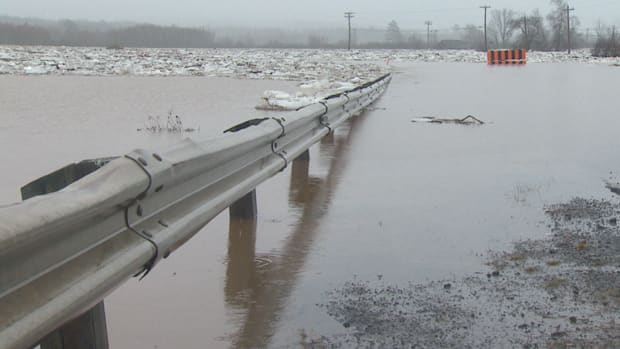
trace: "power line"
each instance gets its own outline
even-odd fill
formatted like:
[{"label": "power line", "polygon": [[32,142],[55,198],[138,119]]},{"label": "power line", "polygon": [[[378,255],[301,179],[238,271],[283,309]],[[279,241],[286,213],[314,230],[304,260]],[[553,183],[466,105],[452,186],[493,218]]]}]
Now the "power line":
[{"label": "power line", "polygon": [[362,11],[356,12],[359,14],[371,15],[374,14],[406,14],[417,13],[440,12],[451,12],[468,11],[472,11],[476,9],[475,7],[463,7],[459,8],[443,8],[427,9],[405,10],[378,10],[370,12],[368,11]]},{"label": "power line", "polygon": [[427,27],[427,49],[430,48],[430,27],[432,24],[432,22],[430,21],[426,21],[424,22]]},{"label": "power line", "polygon": [[492,7],[488,5],[482,5],[484,6],[480,6],[480,8],[484,9],[484,31],[485,51],[488,51],[487,36],[487,10]]},{"label": "power line", "polygon": [[347,17],[348,23],[348,48],[346,49],[350,50],[351,48],[351,18],[354,18],[354,12],[345,12],[344,15],[346,19]]},{"label": "power line", "polygon": [[570,22],[570,12],[575,10],[574,8],[570,8],[568,4],[566,7],[567,17],[567,25],[568,43],[568,52],[570,55],[571,51],[571,41]]}]

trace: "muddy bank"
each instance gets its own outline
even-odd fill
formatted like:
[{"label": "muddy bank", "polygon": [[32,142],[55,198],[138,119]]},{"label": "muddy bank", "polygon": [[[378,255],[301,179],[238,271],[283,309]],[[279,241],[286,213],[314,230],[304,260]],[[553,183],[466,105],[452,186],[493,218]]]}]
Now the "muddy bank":
[{"label": "muddy bank", "polygon": [[620,213],[619,201],[576,198],[568,202],[546,207],[549,234],[541,239],[516,242],[510,252],[490,252],[485,262],[489,268],[465,279],[437,281],[421,285],[389,285],[379,280],[365,281],[355,279],[328,293],[326,302],[318,305],[347,329],[346,334],[312,340],[311,347],[420,348],[603,348],[620,347],[620,232],[617,219]]}]

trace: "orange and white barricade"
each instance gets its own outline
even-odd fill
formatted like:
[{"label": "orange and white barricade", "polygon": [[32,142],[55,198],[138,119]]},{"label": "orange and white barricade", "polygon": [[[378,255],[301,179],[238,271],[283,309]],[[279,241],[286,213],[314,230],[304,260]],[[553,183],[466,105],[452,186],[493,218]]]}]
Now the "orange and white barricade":
[{"label": "orange and white barricade", "polygon": [[489,65],[501,64],[502,65],[526,64],[526,50],[522,49],[513,49],[509,50],[489,50],[487,53],[487,60]]}]

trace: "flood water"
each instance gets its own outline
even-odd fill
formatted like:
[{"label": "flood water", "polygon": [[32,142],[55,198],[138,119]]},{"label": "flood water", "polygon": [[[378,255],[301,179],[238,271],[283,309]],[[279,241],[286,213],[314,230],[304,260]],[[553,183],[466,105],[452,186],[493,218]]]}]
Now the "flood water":
[{"label": "flood water", "polygon": [[[480,64],[395,64],[393,80],[385,95],[370,109],[310,149],[310,162],[297,162],[258,188],[258,221],[229,221],[227,211],[219,215],[199,234],[158,266],[143,281],[131,280],[105,299],[111,348],[175,348],[298,347],[302,341],[347,331],[316,305],[325,301],[326,293],[353,279],[378,281],[402,285],[462,277],[487,270],[482,255],[508,248],[513,241],[541,236],[547,231],[543,207],[575,197],[609,197],[602,180],[616,178],[620,170],[616,89],[620,68],[581,64],[532,64],[525,66],[490,67]],[[208,137],[239,121],[265,113],[252,110],[264,89],[294,89],[294,83],[203,78],[0,77],[0,161],[3,165],[0,205],[19,200],[19,186],[72,161],[126,153],[137,147],[161,148],[180,140],[180,136],[155,135],[136,131],[149,115],[165,115],[171,107],[189,127],[201,127],[194,137]],[[442,125],[410,122],[419,117],[459,118],[471,114],[487,123],[481,126]]]}]

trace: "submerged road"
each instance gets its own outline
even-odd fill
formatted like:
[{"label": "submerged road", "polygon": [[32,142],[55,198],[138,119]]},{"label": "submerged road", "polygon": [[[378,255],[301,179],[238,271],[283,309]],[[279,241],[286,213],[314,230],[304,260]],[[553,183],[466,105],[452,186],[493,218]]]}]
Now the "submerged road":
[{"label": "submerged road", "polygon": [[[618,81],[620,70],[609,66],[580,64],[533,64],[515,67],[491,67],[481,64],[395,64],[392,83],[378,104],[311,150],[309,163],[293,166],[258,188],[258,221],[229,223],[227,213],[219,216],[181,250],[162,263],[144,281],[127,283],[105,300],[112,348],[194,348],[326,346],[354,347],[388,339],[391,346],[404,346],[415,340],[390,327],[368,328],[378,317],[391,315],[396,308],[381,308],[365,321],[354,323],[338,305],[360,306],[340,291],[377,292],[387,295],[393,290],[412,295],[422,306],[448,288],[458,294],[467,278],[480,277],[485,281],[498,265],[486,265],[493,252],[512,251],[514,241],[550,237],[553,219],[545,214],[546,207],[580,197],[614,200],[602,180],[617,180],[620,165],[617,161],[619,120],[616,109],[614,81]],[[261,113],[252,110],[257,98],[244,97],[230,112],[222,99],[243,88],[242,96],[259,96],[264,89],[295,88],[287,83],[185,78],[96,78],[108,87],[102,91],[81,77],[39,77],[16,81],[0,77],[14,91],[26,91],[42,110],[4,101],[7,127],[0,129],[0,146],[20,150],[3,156],[3,162],[21,170],[6,181],[18,185],[77,158],[113,155],[141,146],[161,147],[174,142],[176,138],[139,134],[134,131],[150,112],[164,114],[172,104],[190,127],[200,126],[204,136]],[[83,94],[100,94],[105,101],[90,117],[92,107],[85,98],[73,100],[71,108],[57,105],[51,91],[70,96],[78,89]],[[461,118],[470,114],[485,122],[482,126],[442,125],[410,122],[419,117]],[[49,135],[50,149],[41,152],[33,140]],[[466,335],[447,326],[441,331],[467,343]],[[78,115],[44,124],[44,109],[50,115]],[[518,322],[510,322],[515,338],[528,338]],[[14,200],[11,189],[2,186],[3,204]],[[149,94],[168,88],[156,98],[156,110],[148,107],[153,101]],[[105,139],[114,135],[118,141],[113,150],[106,147]],[[142,91],[129,101],[122,91]],[[493,340],[474,343],[481,347],[493,347]],[[415,324],[418,319],[410,315],[404,323]],[[459,314],[458,302],[454,306],[448,314]],[[471,327],[480,330],[486,321]],[[144,109],[132,108],[138,102]]]}]

